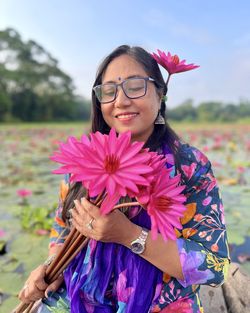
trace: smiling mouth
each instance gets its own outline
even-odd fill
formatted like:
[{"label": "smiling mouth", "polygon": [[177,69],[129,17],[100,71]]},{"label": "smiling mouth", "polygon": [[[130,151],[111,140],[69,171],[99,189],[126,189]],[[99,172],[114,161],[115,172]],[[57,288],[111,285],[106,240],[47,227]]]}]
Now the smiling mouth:
[{"label": "smiling mouth", "polygon": [[140,114],[138,113],[123,113],[125,114],[120,114],[115,116],[117,119],[122,120],[129,120],[137,116],[138,115]]}]

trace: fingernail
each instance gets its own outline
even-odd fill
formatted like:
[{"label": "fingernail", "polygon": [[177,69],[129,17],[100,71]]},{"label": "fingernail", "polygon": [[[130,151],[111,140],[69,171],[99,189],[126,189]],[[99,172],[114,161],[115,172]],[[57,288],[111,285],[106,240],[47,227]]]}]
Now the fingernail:
[{"label": "fingernail", "polygon": [[82,197],[81,200],[82,201],[86,199],[85,197]]},{"label": "fingernail", "polygon": [[52,297],[53,293],[53,291],[48,291],[47,294],[47,298],[48,298]]}]

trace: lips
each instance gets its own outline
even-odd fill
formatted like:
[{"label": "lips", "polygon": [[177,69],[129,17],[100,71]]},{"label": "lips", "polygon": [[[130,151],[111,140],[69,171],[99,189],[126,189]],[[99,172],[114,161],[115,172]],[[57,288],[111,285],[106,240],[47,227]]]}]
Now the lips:
[{"label": "lips", "polygon": [[139,116],[139,113],[133,112],[123,112],[125,113],[120,113],[114,116],[118,119],[121,120],[128,120],[133,118],[137,116],[138,114]]}]

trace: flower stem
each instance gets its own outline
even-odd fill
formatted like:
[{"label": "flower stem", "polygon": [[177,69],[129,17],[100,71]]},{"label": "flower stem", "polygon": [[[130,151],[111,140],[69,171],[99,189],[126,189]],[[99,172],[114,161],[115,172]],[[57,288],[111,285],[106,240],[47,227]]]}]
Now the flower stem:
[{"label": "flower stem", "polygon": [[113,211],[115,209],[123,208],[121,207],[126,207],[137,206],[141,204],[138,202],[127,202],[129,203],[125,203],[119,204],[113,207]]},{"label": "flower stem", "polygon": [[167,79],[166,83],[167,91],[168,89],[168,85],[170,78],[171,74],[169,74]]}]

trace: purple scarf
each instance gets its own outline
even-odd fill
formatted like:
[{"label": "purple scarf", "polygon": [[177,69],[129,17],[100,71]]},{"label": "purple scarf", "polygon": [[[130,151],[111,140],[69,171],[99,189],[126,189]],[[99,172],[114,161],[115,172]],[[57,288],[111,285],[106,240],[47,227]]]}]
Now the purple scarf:
[{"label": "purple scarf", "polygon": [[[68,295],[71,301],[71,313],[123,313],[147,313],[158,299],[162,288],[162,283],[163,273],[150,263],[132,252],[127,248],[119,244],[98,242],[94,240],[90,240],[88,246],[82,250],[74,260],[70,264],[64,273],[67,290]],[[134,217],[130,220],[136,224],[149,229],[151,228],[151,222],[146,210],[142,209],[138,214],[134,216],[135,212],[131,212]],[[167,167],[173,166],[173,158],[168,148],[164,146],[163,153],[168,159]],[[140,209],[134,208],[136,212]]]}]

